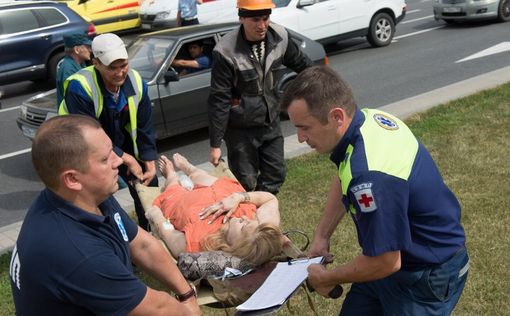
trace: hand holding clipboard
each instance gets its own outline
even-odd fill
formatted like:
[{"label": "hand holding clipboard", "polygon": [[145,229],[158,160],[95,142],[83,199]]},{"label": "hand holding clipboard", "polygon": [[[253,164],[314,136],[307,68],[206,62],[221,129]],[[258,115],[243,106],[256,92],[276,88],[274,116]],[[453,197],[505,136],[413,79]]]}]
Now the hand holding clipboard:
[{"label": "hand holding clipboard", "polygon": [[[325,297],[336,299],[341,296],[343,292],[343,288],[338,284],[334,285],[330,290],[326,292],[325,288],[318,287],[316,290],[310,283],[315,284],[319,283],[318,281],[317,274],[323,273],[326,269],[324,260],[319,264],[313,264],[308,267],[308,278],[306,284],[310,292],[317,291],[317,293]],[[311,278],[309,277],[311,273]]]}]

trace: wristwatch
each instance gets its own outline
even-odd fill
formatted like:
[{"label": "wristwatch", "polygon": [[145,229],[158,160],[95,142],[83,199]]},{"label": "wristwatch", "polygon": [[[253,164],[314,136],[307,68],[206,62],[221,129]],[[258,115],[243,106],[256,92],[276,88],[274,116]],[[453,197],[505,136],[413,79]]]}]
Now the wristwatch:
[{"label": "wristwatch", "polygon": [[197,294],[195,288],[190,284],[191,287],[189,291],[185,293],[181,294],[175,294],[176,299],[180,302],[184,302],[188,300],[193,297],[196,297]]}]

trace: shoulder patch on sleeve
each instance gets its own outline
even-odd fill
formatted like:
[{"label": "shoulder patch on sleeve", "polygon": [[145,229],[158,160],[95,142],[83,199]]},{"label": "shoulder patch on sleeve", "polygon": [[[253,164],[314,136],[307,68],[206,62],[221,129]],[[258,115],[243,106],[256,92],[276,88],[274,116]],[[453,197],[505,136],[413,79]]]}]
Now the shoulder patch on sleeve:
[{"label": "shoulder patch on sleeve", "polygon": [[114,219],[123,237],[124,241],[128,242],[129,241],[126,230],[123,223],[122,219],[119,213],[118,212],[114,214]]},{"label": "shoulder patch on sleeve", "polygon": [[372,192],[372,183],[368,182],[366,183],[362,183],[358,185],[354,186],[350,189],[353,194],[356,201],[359,207],[360,211],[366,213],[375,211],[377,208],[376,202]]}]

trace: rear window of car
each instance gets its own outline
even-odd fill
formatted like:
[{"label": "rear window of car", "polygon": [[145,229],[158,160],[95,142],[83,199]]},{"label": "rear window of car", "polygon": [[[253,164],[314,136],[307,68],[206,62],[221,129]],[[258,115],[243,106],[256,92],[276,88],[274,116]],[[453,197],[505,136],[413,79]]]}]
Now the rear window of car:
[{"label": "rear window of car", "polygon": [[17,33],[35,29],[40,28],[36,18],[31,10],[7,10],[5,11],[0,11],[0,35]]},{"label": "rear window of car", "polygon": [[58,10],[50,8],[46,9],[41,9],[37,10],[37,14],[41,16],[41,17],[44,22],[44,26],[51,26],[60,24],[65,23],[68,21],[67,17],[64,15]]}]

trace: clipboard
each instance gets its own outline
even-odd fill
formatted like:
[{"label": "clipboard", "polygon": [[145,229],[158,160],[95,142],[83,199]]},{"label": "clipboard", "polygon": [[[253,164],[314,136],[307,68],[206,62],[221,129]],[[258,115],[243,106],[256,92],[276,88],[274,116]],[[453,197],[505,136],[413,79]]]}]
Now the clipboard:
[{"label": "clipboard", "polygon": [[297,290],[301,284],[305,281],[308,275],[307,269],[309,265],[322,263],[324,257],[318,257],[314,258],[309,258],[297,259],[286,262],[280,262],[271,273],[264,282],[250,298],[242,304],[236,307],[235,316],[262,315],[273,313],[279,310]]}]

